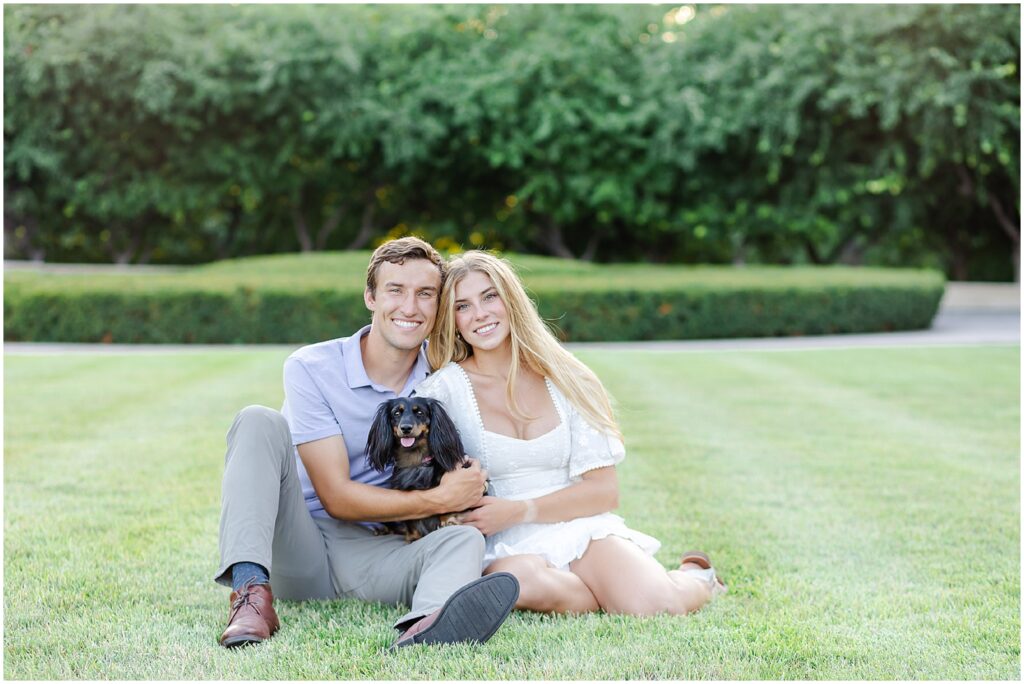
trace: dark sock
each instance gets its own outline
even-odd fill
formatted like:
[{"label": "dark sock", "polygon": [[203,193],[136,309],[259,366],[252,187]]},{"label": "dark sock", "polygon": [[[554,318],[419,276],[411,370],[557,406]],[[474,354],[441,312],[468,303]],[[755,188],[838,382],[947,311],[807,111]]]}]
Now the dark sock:
[{"label": "dark sock", "polygon": [[247,562],[240,562],[232,565],[232,586],[234,591],[238,591],[248,584],[269,584],[269,576],[265,568],[258,564]]}]

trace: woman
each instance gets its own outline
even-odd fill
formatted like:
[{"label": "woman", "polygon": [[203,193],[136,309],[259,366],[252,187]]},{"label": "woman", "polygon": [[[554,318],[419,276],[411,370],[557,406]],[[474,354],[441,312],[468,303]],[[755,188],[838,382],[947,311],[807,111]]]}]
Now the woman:
[{"label": "woman", "polygon": [[503,571],[514,574],[522,586],[517,608],[543,612],[580,613],[601,609],[613,613],[650,615],[664,612],[682,614],[699,609],[714,595],[726,591],[704,553],[685,553],[678,570],[667,571],[652,557],[661,543],[626,526],[621,518],[608,512],[619,503],[615,465],[624,458],[624,448],[607,393],[594,373],[562,348],[543,323],[517,276],[505,261],[486,252],[471,251],[453,259],[440,296],[438,316],[427,353],[432,367],[440,369],[417,387],[417,394],[442,400],[459,429],[468,454],[479,458],[490,476],[490,489],[479,507],[462,515],[460,521],[480,529],[488,538],[484,574]]}]

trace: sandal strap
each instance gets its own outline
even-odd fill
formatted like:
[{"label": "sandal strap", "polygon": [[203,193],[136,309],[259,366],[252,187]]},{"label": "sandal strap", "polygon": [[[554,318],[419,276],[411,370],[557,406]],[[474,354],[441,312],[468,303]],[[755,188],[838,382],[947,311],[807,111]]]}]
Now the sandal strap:
[{"label": "sandal strap", "polygon": [[704,569],[712,568],[712,564],[709,557],[706,553],[699,551],[687,551],[682,556],[680,560],[680,565],[687,563],[693,563]]},{"label": "sandal strap", "polygon": [[716,574],[713,568],[685,568],[681,571],[699,579],[708,585],[712,590],[717,583],[718,583]]},{"label": "sandal strap", "polygon": [[718,577],[714,568],[710,567],[708,568],[681,568],[681,572],[691,575],[707,584],[713,596],[717,596],[728,592],[728,588]]}]

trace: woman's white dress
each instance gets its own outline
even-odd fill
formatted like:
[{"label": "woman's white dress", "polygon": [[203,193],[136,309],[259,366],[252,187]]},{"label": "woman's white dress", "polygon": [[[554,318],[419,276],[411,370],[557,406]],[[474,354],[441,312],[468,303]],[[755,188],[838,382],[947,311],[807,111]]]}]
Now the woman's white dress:
[{"label": "woman's white dress", "polygon": [[[479,459],[489,478],[488,493],[497,497],[518,500],[540,497],[579,482],[585,472],[621,462],[626,454],[622,442],[595,429],[584,419],[548,378],[545,382],[560,419],[559,425],[551,431],[534,439],[522,440],[488,431],[484,427],[469,377],[457,363],[448,363],[416,387],[416,395],[433,398],[442,402],[458,429],[468,455]],[[499,558],[522,554],[538,554],[556,568],[567,569],[570,563],[583,555],[591,541],[613,535],[630,540],[647,553],[653,555],[660,547],[659,541],[645,534],[629,529],[622,518],[610,512],[559,523],[520,524],[488,537],[484,567]]]}]

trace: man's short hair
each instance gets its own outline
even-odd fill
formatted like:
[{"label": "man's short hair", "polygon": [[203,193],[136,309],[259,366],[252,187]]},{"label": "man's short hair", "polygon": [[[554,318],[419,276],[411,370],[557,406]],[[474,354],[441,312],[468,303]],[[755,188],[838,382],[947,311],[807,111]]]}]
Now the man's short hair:
[{"label": "man's short hair", "polygon": [[416,237],[409,236],[388,241],[379,246],[373,253],[367,271],[366,287],[374,297],[376,293],[376,277],[382,263],[387,262],[401,265],[408,259],[424,259],[429,261],[437,267],[443,283],[446,272],[445,261],[438,251],[425,241]]}]

